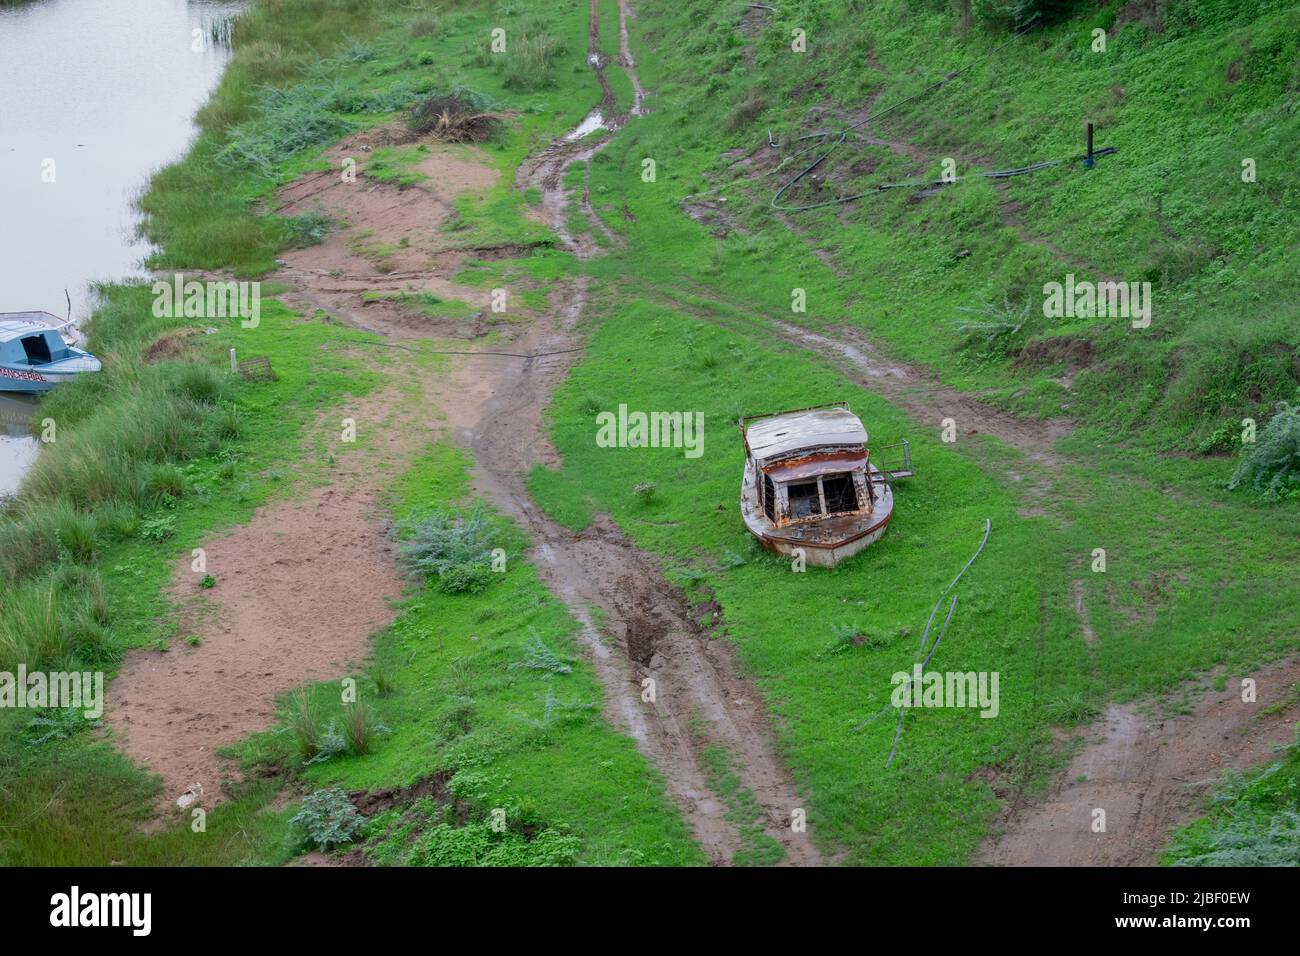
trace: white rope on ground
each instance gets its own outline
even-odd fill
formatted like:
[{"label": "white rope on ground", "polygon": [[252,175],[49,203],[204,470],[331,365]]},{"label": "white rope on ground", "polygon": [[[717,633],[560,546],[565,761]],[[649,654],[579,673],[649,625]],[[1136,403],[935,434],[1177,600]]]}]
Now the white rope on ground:
[{"label": "white rope on ground", "polygon": [[[914,662],[914,667],[919,662],[923,672],[928,665],[947,630],[955,611],[958,595],[953,595],[948,612],[941,628],[934,641],[926,652],[927,640],[931,632],[936,615],[944,600],[983,551],[991,535],[991,519],[986,518],[986,528],[979,547],[940,595],[927,621]],[[887,769],[891,764],[896,754],[901,735],[904,716],[908,710],[907,703],[898,710],[898,718],[892,747],[886,763]],[[892,701],[876,713],[853,728],[855,733],[888,711],[892,705]],[[909,675],[906,686],[910,690],[913,676]]]}]

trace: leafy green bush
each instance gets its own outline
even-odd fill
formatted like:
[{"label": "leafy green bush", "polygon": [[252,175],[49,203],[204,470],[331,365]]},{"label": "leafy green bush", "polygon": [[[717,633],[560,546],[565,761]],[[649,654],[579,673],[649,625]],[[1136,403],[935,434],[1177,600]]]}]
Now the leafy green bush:
[{"label": "leafy green bush", "polygon": [[411,866],[482,867],[495,866],[570,866],[576,862],[580,842],[572,836],[565,836],[550,828],[543,829],[530,840],[522,834],[513,831],[495,832],[488,823],[479,822],[457,827],[441,824],[423,832],[415,843],[406,861]]},{"label": "leafy green bush", "polygon": [[170,514],[160,514],[140,521],[137,533],[141,539],[152,541],[162,541],[169,537],[175,531],[175,516]]},{"label": "leafy green bush", "polygon": [[1001,306],[985,302],[981,308],[963,308],[959,310],[976,317],[957,321],[956,328],[962,335],[959,348],[977,361],[1000,361],[1021,351],[1030,337],[1038,330],[1038,324],[1029,299],[1020,307],[1013,305],[1005,295]]},{"label": "leafy green bush", "polygon": [[308,759],[304,761],[304,766],[325,762],[348,751],[347,741],[337,727],[336,721],[331,720],[316,742],[314,754]]},{"label": "leafy green bush", "polygon": [[1278,404],[1278,411],[1259,433],[1257,440],[1238,465],[1228,485],[1231,490],[1246,484],[1265,500],[1273,501],[1300,495],[1300,405],[1293,406],[1283,402]]},{"label": "leafy green bush", "polygon": [[22,735],[24,742],[30,746],[40,746],[51,741],[65,739],[92,725],[85,717],[82,709],[75,707],[66,708],[47,708],[27,723]]},{"label": "leafy green bush", "polygon": [[299,847],[314,846],[322,852],[352,841],[364,825],[365,819],[352,804],[344,791],[337,788],[327,788],[313,793],[304,799],[301,809],[290,821],[290,827]]},{"label": "leafy green bush", "polygon": [[1181,856],[1174,862],[1175,866],[1300,866],[1300,811],[1285,810],[1268,818],[1246,817],[1242,819],[1228,819],[1198,840],[1202,852]]},{"label": "leafy green bush", "polygon": [[1164,859],[1165,863],[1183,866],[1300,866],[1300,744],[1294,743],[1282,750],[1281,759],[1262,767],[1244,771],[1227,768],[1211,793],[1207,815],[1176,832]]},{"label": "leafy green bush", "polygon": [[294,248],[303,248],[323,242],[333,224],[332,220],[321,205],[318,204],[311,209],[298,215],[283,218],[289,243]]},{"label": "leafy green bush", "polygon": [[510,664],[510,669],[524,668],[544,671],[555,674],[567,674],[572,672],[572,659],[562,657],[553,651],[534,633],[524,646],[524,656],[523,660]]},{"label": "leafy green bush", "polygon": [[328,60],[313,70],[311,79],[288,89],[264,88],[257,106],[257,117],[234,128],[227,143],[214,156],[218,165],[233,169],[250,169],[271,177],[284,159],[307,149],[340,140],[357,126],[350,117],[356,114],[389,112],[406,108],[428,92],[431,81],[427,78],[414,77],[378,92],[372,92],[342,83],[333,74],[336,64]]},{"label": "leafy green bush", "polygon": [[450,510],[440,510],[399,523],[395,529],[401,543],[400,554],[401,562],[409,569],[428,577],[436,577],[441,589],[450,593],[481,592],[491,581],[491,553],[495,546],[493,531],[481,506],[476,505],[468,516],[461,516]]}]

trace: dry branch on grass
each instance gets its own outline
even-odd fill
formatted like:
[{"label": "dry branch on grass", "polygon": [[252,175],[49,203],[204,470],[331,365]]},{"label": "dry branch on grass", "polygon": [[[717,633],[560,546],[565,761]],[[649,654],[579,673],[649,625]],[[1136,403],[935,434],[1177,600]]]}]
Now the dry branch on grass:
[{"label": "dry branch on grass", "polygon": [[466,91],[454,91],[449,93],[435,94],[418,103],[411,111],[407,119],[408,128],[419,134],[431,134],[446,143],[481,142],[492,138],[499,130],[504,119],[502,114],[484,109],[481,98]]}]

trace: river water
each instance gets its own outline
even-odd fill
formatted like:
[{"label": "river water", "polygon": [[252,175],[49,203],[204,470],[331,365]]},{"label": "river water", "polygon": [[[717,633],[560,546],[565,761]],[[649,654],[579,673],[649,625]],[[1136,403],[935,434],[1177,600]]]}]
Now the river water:
[{"label": "river water", "polygon": [[[93,308],[92,282],[138,276],[148,247],[137,239],[134,200],[153,170],[181,156],[194,135],[193,114],[206,99],[230,56],[228,48],[211,40],[211,26],[225,21],[241,4],[211,0],[34,0],[17,6],[0,6],[0,312],[44,310],[66,318],[65,288],[72,301],[72,319],[83,321]],[[34,399],[0,392],[0,496],[12,493],[39,451],[26,426],[39,407]]]}]

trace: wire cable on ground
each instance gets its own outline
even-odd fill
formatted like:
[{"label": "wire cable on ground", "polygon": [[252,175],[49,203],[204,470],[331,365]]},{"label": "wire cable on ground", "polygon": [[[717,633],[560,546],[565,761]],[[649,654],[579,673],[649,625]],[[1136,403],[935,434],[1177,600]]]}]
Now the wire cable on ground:
[{"label": "wire cable on ground", "polygon": [[[947,630],[955,611],[958,595],[953,594],[947,614],[938,634],[927,652],[927,640],[932,630],[935,618],[944,600],[984,550],[991,533],[991,519],[986,518],[986,528],[980,544],[976,551],[941,594],[938,599],[927,621],[914,662],[919,662],[922,672],[932,659]],[[902,731],[903,721],[908,708],[906,702],[903,707],[898,708],[898,716],[894,738],[886,764],[887,769],[891,764],[896,754]],[[859,724],[852,731],[858,731],[884,714],[893,706],[892,701],[876,713]],[[906,685],[909,692],[912,685],[912,676],[909,676]]]},{"label": "wire cable on ground", "polygon": [[852,131],[938,89],[984,62],[1032,29],[1037,17],[1036,13],[1021,30],[1008,39],[958,71],[949,74],[918,92],[878,111],[874,111],[859,121],[848,126],[822,155],[778,189],[771,201],[771,208],[779,211],[792,212],[803,211],[851,202],[880,191],[875,189],[855,195],[801,205],[780,205],[782,196],[824,163],[835,151],[847,141]]}]

